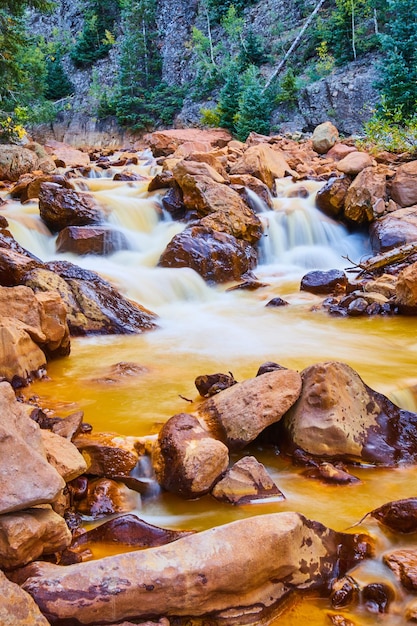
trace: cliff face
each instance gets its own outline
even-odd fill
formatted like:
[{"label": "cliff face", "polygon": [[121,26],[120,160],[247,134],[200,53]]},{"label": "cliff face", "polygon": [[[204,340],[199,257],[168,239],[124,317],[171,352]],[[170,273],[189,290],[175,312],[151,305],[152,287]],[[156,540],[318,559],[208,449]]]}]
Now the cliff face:
[{"label": "cliff face", "polygon": [[[363,122],[368,119],[377,100],[377,93],[373,85],[376,77],[375,60],[371,55],[367,58],[332,72],[326,77],[314,82],[307,82],[298,92],[297,105],[291,108],[277,105],[272,118],[273,132],[309,132],[318,124],[329,119],[345,134],[361,134]],[[61,113],[57,122],[40,130],[58,139],[78,145],[83,142],[92,145],[92,141],[101,145],[116,145],[126,141],[127,135],[115,125],[114,120],[104,123],[95,119],[97,91],[102,87],[111,86],[115,79],[117,70],[116,50],[112,49],[108,57],[97,62],[92,69],[80,70],[75,68],[68,55],[64,56],[64,66],[75,87],[75,94],[69,101],[68,109]],[[157,23],[159,34],[158,46],[162,57],[162,69],[163,79],[167,84],[189,86],[195,74],[194,53],[190,45],[193,24],[205,30],[205,23],[199,0],[158,0]],[[260,0],[244,10],[245,28],[250,27],[253,32],[267,38],[267,47],[288,49],[303,23],[308,10],[302,16],[298,0]],[[34,32],[50,38],[54,30],[69,41],[74,40],[83,25],[83,10],[86,0],[58,0],[55,13],[49,17],[33,14],[32,27]],[[183,109],[174,122],[176,126],[193,126],[199,123],[201,106],[208,103],[191,101],[186,97]],[[264,65],[262,70],[266,78],[272,73],[274,65]],[[315,1],[305,1],[304,6],[314,8]],[[219,31],[213,28],[213,38],[220,36]]]}]

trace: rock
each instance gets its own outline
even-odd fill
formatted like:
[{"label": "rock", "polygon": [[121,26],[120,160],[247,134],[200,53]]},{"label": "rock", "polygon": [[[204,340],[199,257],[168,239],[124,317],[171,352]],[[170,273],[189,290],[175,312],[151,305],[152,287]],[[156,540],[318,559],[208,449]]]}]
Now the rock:
[{"label": "rock", "polygon": [[385,584],[381,583],[371,583],[362,588],[362,601],[369,612],[374,613],[388,613],[390,605],[395,597],[395,593],[392,588]]},{"label": "rock", "polygon": [[129,244],[125,236],[122,232],[106,227],[78,226],[69,226],[64,228],[60,231],[56,241],[56,252],[72,252],[79,255],[91,254],[102,255],[109,255],[117,251],[129,249]]},{"label": "rock", "polygon": [[57,420],[52,426],[52,432],[71,441],[74,436],[79,432],[82,426],[83,420],[83,411],[78,411],[71,414],[64,418]]},{"label": "rock", "polygon": [[326,157],[334,159],[336,161],[340,161],[345,157],[352,152],[356,152],[357,151],[355,147],[342,143],[336,142],[332,148],[327,152]]},{"label": "rock", "polygon": [[395,300],[400,309],[401,312],[415,314],[417,311],[417,263],[413,263],[401,271],[397,278]]},{"label": "rock", "polygon": [[56,174],[43,174],[35,175],[33,174],[22,177],[12,189],[10,195],[14,198],[19,198],[22,203],[31,199],[35,199],[39,197],[40,188],[43,183],[53,183],[69,189],[74,189],[73,185],[65,176]]},{"label": "rock", "polygon": [[393,572],[398,581],[408,590],[413,592],[417,591],[417,554],[416,550],[410,549],[401,549],[386,553],[383,557],[383,561]]},{"label": "rock", "polygon": [[126,514],[107,521],[96,527],[75,537],[70,548],[83,548],[88,545],[97,543],[118,544],[140,548],[146,548],[165,545],[182,537],[193,534],[193,531],[189,531],[173,530],[159,527],[152,525],[133,514]]},{"label": "rock", "polygon": [[274,513],[240,520],[186,537],[165,546],[108,557],[104,559],[62,567],[48,563],[32,564],[21,570],[15,577],[33,597],[46,617],[53,622],[70,619],[86,624],[97,622],[116,622],[132,618],[136,620],[153,616],[200,616],[209,615],[211,620],[221,619],[223,611],[228,617],[228,624],[242,624],[242,619],[261,622],[263,611],[273,607],[292,590],[314,590],[325,593],[334,579],[345,574],[346,570],[369,553],[369,544],[363,535],[346,534],[333,531],[296,513]]},{"label": "rock", "polygon": [[396,285],[397,279],[396,277],[388,274],[384,274],[378,277],[374,280],[367,281],[364,286],[365,292],[379,293],[388,299],[392,298],[395,294]]},{"label": "rock", "polygon": [[156,328],[156,315],[138,304],[126,299],[106,281],[93,272],[79,267],[68,262],[63,261],[47,263],[43,268],[36,268],[26,273],[22,279],[25,285],[29,286],[36,292],[58,292],[66,305],[68,326],[72,335],[105,334],[135,334]]},{"label": "rock", "polygon": [[334,219],[339,218],[343,211],[344,203],[347,192],[351,183],[351,179],[347,176],[337,177],[332,176],[320,190],[316,193],[316,206],[326,215]]},{"label": "rock", "polygon": [[43,183],[40,188],[39,195],[39,210],[41,218],[52,232],[57,232],[68,226],[83,226],[93,224],[99,224],[103,222],[105,218],[105,211],[100,207],[89,193],[72,190],[50,183]]},{"label": "rock", "polygon": [[197,416],[204,421],[213,435],[225,442],[228,447],[233,450],[241,449],[256,438],[266,427],[279,421],[297,399],[301,391],[301,378],[297,372],[286,369],[277,369],[252,379],[248,379],[222,391],[199,405],[197,409]]},{"label": "rock", "polygon": [[359,225],[371,222],[378,215],[375,211],[375,207],[380,199],[385,199],[386,195],[386,179],[385,170],[379,170],[378,167],[368,167],[361,171],[356,177],[350,186],[345,198],[344,209],[344,216],[349,221]]},{"label": "rock", "polygon": [[195,385],[197,389],[202,397],[210,397],[223,390],[232,386],[237,383],[230,371],[229,375],[220,373],[198,376],[195,380]]},{"label": "rock", "polygon": [[221,232],[202,226],[193,226],[174,236],[159,259],[158,265],[162,267],[189,267],[196,271],[208,282],[221,283],[233,280],[240,280],[242,276],[255,267],[257,262],[257,256],[255,250],[250,244],[235,237],[225,232]]},{"label": "rock", "polygon": [[44,146],[47,153],[52,156],[52,158],[60,162],[60,167],[85,167],[90,165],[90,159],[89,155],[67,144],[50,139],[46,141]]},{"label": "rock", "polygon": [[339,138],[339,133],[337,129],[331,122],[328,121],[318,125],[314,130],[312,137],[312,141],[313,149],[319,154],[325,154],[335,145]]},{"label": "rock", "polygon": [[0,180],[16,181],[24,174],[36,170],[39,162],[37,155],[33,151],[23,147],[15,145],[2,145],[0,155]]},{"label": "rock", "polygon": [[[3,231],[0,235],[0,284],[4,286],[15,286],[20,284],[23,275],[28,271],[36,267],[42,267],[42,262],[19,246],[16,241],[16,247],[12,245],[8,246],[2,236],[7,231]],[[11,241],[13,239],[10,235]]]},{"label": "rock", "polygon": [[290,303],[280,297],[276,297],[274,298],[273,298],[264,306],[269,307],[277,307],[288,306],[289,304]]},{"label": "rock", "polygon": [[401,207],[408,207],[417,204],[417,160],[400,165],[397,170],[391,185],[391,195],[393,200]]},{"label": "rock", "polygon": [[245,201],[255,213],[260,212],[268,208],[272,208],[273,206],[271,192],[267,185],[258,178],[249,174],[235,174],[230,176],[230,184],[236,186],[236,185],[241,186],[245,189]]},{"label": "rock", "polygon": [[318,479],[328,484],[351,484],[360,482],[359,479],[340,467],[328,462],[314,463],[312,468],[307,469],[304,473],[304,475],[310,478]]},{"label": "rock", "polygon": [[153,177],[150,181],[148,185],[148,191],[151,192],[157,190],[171,187],[175,180],[171,171],[163,171]]},{"label": "rock", "polygon": [[178,184],[174,181],[171,187],[162,198],[161,201],[163,207],[171,216],[175,220],[181,220],[185,218],[186,214],[186,210],[183,201],[182,193],[180,188]]},{"label": "rock", "polygon": [[217,146],[222,147],[226,145],[231,139],[230,134],[226,131],[221,129],[203,130],[192,128],[185,128],[183,129],[173,129],[155,132],[144,136],[145,143],[151,148],[152,152],[155,157],[163,156],[167,156],[174,153],[180,145],[186,142],[201,142],[208,143],[213,147]]},{"label": "rock", "polygon": [[317,270],[309,272],[302,277],[300,286],[300,290],[316,294],[320,294],[339,293],[344,292],[348,281],[344,271],[334,269],[326,271]]},{"label": "rock", "polygon": [[261,499],[275,498],[274,500],[284,500],[285,497],[273,481],[262,464],[257,461],[255,457],[247,456],[236,462],[231,468],[227,470],[223,478],[217,482],[210,494],[216,499],[220,501],[236,505],[245,504]]},{"label": "rock", "polygon": [[417,205],[410,207],[399,209],[389,213],[374,221],[370,226],[370,236],[372,248],[374,253],[383,252],[402,245],[408,243],[417,241]]},{"label": "rock", "polygon": [[2,486],[0,493],[0,514],[21,510],[39,504],[53,502],[65,485],[63,480],[52,466],[47,462],[44,452],[39,426],[32,420],[28,416],[23,405],[16,400],[12,387],[3,381],[0,385],[0,402],[2,409],[2,418],[0,428],[0,482]]},{"label": "rock", "polygon": [[122,172],[118,172],[114,175],[113,180],[118,181],[140,181],[147,180],[147,178],[143,176],[142,176],[131,169],[127,168],[125,168]]},{"label": "rock", "polygon": [[44,353],[31,338],[24,324],[15,319],[6,317],[2,317],[0,323],[0,380],[5,380],[11,383],[14,388],[25,386],[37,378],[43,377],[46,372],[46,357]]},{"label": "rock", "polygon": [[40,611],[37,605],[29,594],[24,591],[16,584],[8,580],[4,574],[0,570],[0,623],[4,626],[42,626],[49,626],[49,623]]},{"label": "rock", "polygon": [[125,485],[109,479],[103,478],[100,478],[89,481],[86,497],[78,501],[75,507],[78,512],[94,519],[99,519],[111,515],[122,513],[126,513],[135,509],[140,508],[140,495],[132,491]]},{"label": "rock", "polygon": [[375,509],[368,514],[374,518],[380,523],[394,532],[407,533],[412,533],[417,531],[417,498],[409,498],[405,499],[389,502],[376,509]]},{"label": "rock", "polygon": [[43,429],[41,432],[43,442],[48,462],[52,465],[63,478],[66,483],[70,481],[87,471],[87,464],[83,456],[78,452],[77,447],[65,438],[53,432]]},{"label": "rock", "polygon": [[355,151],[357,152],[352,152],[347,155],[337,163],[336,168],[339,171],[347,175],[355,176],[364,169],[373,165],[374,161],[370,155],[364,152]]},{"label": "rock", "polygon": [[139,459],[139,454],[136,447],[137,441],[135,437],[123,437],[113,433],[93,433],[81,434],[74,439],[73,443],[88,461],[88,471],[91,475],[111,478],[123,476],[128,476],[138,463]]},{"label": "rock", "polygon": [[227,447],[222,443],[211,436],[207,431],[203,429],[196,417],[185,413],[181,413],[170,418],[162,428],[160,432],[152,454],[152,460],[157,480],[164,489],[187,499],[200,497],[208,493],[215,483],[227,468],[229,459]]},{"label": "rock", "polygon": [[40,309],[41,328],[45,335],[45,342],[40,344],[48,359],[56,357],[67,356],[70,352],[70,341],[69,330],[67,320],[67,311],[64,303],[61,297],[58,293],[50,292],[39,292],[35,294],[35,300],[39,303]]},{"label": "rock", "polygon": [[417,459],[417,439],[415,435],[417,423],[417,414],[400,409],[384,396],[365,385],[357,373],[345,363],[327,362],[313,365],[302,372],[303,387],[299,400],[284,418],[283,425],[293,447],[301,448],[308,453],[321,458],[338,459],[389,466],[394,466],[403,462],[414,463]]},{"label": "rock", "polygon": [[350,576],[348,575],[335,581],[332,589],[331,600],[332,607],[336,609],[342,608],[358,602],[360,589],[358,583]]},{"label": "rock", "polygon": [[63,518],[48,507],[46,508],[33,508],[18,512],[5,514],[0,516],[0,567],[7,570],[23,566],[43,555],[47,555],[62,551],[70,545],[72,536]]},{"label": "rock", "polygon": [[259,179],[266,184],[271,191],[275,191],[275,179],[282,178],[287,174],[292,174],[291,169],[288,164],[282,151],[272,148],[269,144],[261,143],[263,144],[254,145],[248,148],[243,155],[230,169],[230,175],[236,175],[249,174]]}]

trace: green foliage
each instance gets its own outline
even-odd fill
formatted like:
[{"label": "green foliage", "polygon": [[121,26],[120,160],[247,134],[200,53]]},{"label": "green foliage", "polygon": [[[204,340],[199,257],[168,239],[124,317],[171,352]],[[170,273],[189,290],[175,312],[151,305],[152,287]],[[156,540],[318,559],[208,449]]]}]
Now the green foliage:
[{"label": "green foliage", "polygon": [[379,112],[376,112],[369,122],[364,125],[366,139],[361,141],[361,146],[371,151],[385,150],[396,153],[408,152],[414,155],[417,153],[417,114],[405,120],[401,106],[398,109],[386,108],[386,102],[383,98]]},{"label": "green foliage", "polygon": [[246,33],[245,37],[242,39],[239,57],[240,64],[244,69],[250,65],[261,65],[268,62],[270,60],[265,47],[264,40],[260,36],[255,34],[251,28],[249,28]]},{"label": "green foliage", "polygon": [[201,123],[205,126],[213,127],[217,127],[221,126],[220,121],[220,114],[217,105],[214,109],[206,108],[202,108],[200,112],[201,114]]},{"label": "green foliage", "polygon": [[0,144],[19,143],[26,135],[26,131],[20,119],[18,107],[14,112],[6,112],[0,111]]},{"label": "green foliage", "polygon": [[270,129],[270,117],[272,108],[270,95],[263,91],[263,85],[259,75],[258,69],[252,65],[246,71],[243,77],[243,84],[239,100],[238,110],[236,114],[234,122],[238,139],[245,141],[249,133],[252,131],[262,134],[268,134]]},{"label": "green foliage", "polygon": [[400,115],[403,121],[409,120],[415,113],[417,102],[417,12],[414,0],[387,0],[391,18],[388,22],[386,32],[381,38],[382,48],[385,54],[385,59],[379,68],[381,75],[381,79],[377,85],[383,98],[379,112],[381,116],[388,120],[393,114]]},{"label": "green foliage", "polygon": [[227,79],[223,87],[220,92],[218,105],[219,115],[219,125],[222,127],[227,129],[232,132],[235,132],[235,119],[239,108],[242,86],[240,77],[237,66],[232,66]]},{"label": "green foliage", "polygon": [[216,21],[220,21],[222,17],[226,14],[232,4],[238,12],[242,11],[245,8],[254,4],[257,0],[207,0],[207,4],[209,9],[212,16]]},{"label": "green foliage", "polygon": [[298,95],[299,89],[294,71],[290,66],[279,83],[278,92],[275,98],[275,102],[278,104],[285,104],[293,107],[297,104],[298,100]]},{"label": "green foliage", "polygon": [[112,31],[115,21],[119,14],[119,5],[118,0],[88,0],[84,18],[84,28],[78,36],[73,49],[71,52],[71,58],[77,68],[85,68],[90,66],[97,60],[106,57],[115,40]]},{"label": "green foliage", "polygon": [[46,57],[46,68],[47,72],[46,81],[46,88],[44,93],[46,100],[58,100],[67,96],[73,93],[74,87],[67,75],[63,67],[61,55],[57,54],[56,56],[50,56]]}]

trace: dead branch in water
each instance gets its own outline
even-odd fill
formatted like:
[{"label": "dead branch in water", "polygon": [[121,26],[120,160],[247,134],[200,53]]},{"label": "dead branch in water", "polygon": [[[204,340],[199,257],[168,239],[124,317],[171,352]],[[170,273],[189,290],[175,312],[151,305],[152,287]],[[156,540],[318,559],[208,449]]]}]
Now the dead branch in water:
[{"label": "dead branch in water", "polygon": [[360,270],[358,275],[367,274],[371,274],[384,268],[385,266],[404,261],[409,257],[417,252],[417,242],[411,242],[413,243],[406,244],[377,255],[359,263],[354,262],[347,256],[342,257],[349,261],[354,266],[346,269],[347,272],[352,272]]}]

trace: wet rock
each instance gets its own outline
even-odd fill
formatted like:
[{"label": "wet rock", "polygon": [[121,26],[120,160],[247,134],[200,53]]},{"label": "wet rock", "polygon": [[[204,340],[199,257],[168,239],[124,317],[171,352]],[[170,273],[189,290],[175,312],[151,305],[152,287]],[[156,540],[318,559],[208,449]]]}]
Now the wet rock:
[{"label": "wet rock", "polygon": [[395,296],[395,292],[397,277],[387,274],[382,275],[373,280],[367,281],[364,286],[364,292],[379,293],[388,299]]},{"label": "wet rock", "polygon": [[53,424],[51,430],[56,434],[71,441],[74,436],[79,433],[82,427],[83,421],[83,411],[78,411],[71,414],[64,418],[60,419]]},{"label": "wet rock", "polygon": [[19,284],[24,273],[33,268],[43,266],[42,261],[26,250],[15,240],[10,232],[3,227],[0,231],[0,284],[4,286],[15,286]]},{"label": "wet rock", "polygon": [[326,483],[331,484],[351,484],[360,482],[358,478],[349,473],[345,469],[327,462],[316,463],[311,469],[305,470],[304,475],[308,477],[321,480]]},{"label": "wet rock", "polygon": [[370,238],[373,251],[375,253],[383,252],[402,245],[408,243],[417,241],[417,205],[410,207],[396,210],[385,215],[379,219],[374,221],[370,226]]},{"label": "wet rock", "polygon": [[31,199],[35,199],[39,197],[40,188],[42,183],[53,183],[69,189],[74,189],[73,185],[65,176],[56,174],[40,174],[36,175],[33,173],[22,176],[10,192],[11,197],[15,198],[19,198],[22,203],[23,203]]},{"label": "wet rock", "polygon": [[277,307],[288,306],[289,304],[290,303],[280,297],[276,297],[267,302],[268,303],[264,306],[269,307]]},{"label": "wet rock", "polygon": [[344,203],[347,192],[352,181],[348,176],[336,177],[332,176],[320,190],[316,193],[316,205],[324,214],[334,219],[336,219],[340,217],[343,211]]},{"label": "wet rock", "polygon": [[241,279],[242,275],[254,268],[257,262],[257,256],[254,248],[248,243],[237,239],[232,235],[225,232],[218,232],[210,228],[198,226],[188,228],[173,238],[161,256],[158,265],[165,267],[189,267],[195,270],[208,282],[221,283]]},{"label": "wet rock", "polygon": [[151,192],[157,190],[171,187],[175,182],[175,180],[171,171],[165,170],[167,171],[163,171],[152,178],[148,186],[148,191]]},{"label": "wet rock", "polygon": [[348,575],[336,581],[333,586],[331,596],[331,603],[334,609],[342,608],[358,602],[359,598],[359,586],[355,579]]},{"label": "wet rock", "polygon": [[397,170],[391,185],[391,195],[393,200],[401,207],[408,207],[417,204],[417,160],[400,165]]},{"label": "wet rock", "polygon": [[249,278],[249,279],[239,283],[227,289],[226,288],[226,292],[237,291],[237,290],[252,291],[266,287],[270,285],[267,283],[263,283],[259,281],[254,278]]},{"label": "wet rock", "polygon": [[[398,309],[396,303],[388,300],[388,297],[381,292],[387,291],[387,295],[391,296],[387,290],[389,286],[395,291],[395,287],[390,283],[382,283],[376,285],[376,292],[355,290],[339,299],[328,299],[323,302],[323,307],[327,309],[332,315],[346,315],[354,317],[365,315],[370,316],[379,314],[384,315],[392,315],[397,313]],[[371,289],[374,281],[370,281],[368,289]]]},{"label": "wet rock", "polygon": [[286,160],[284,153],[278,149],[274,149],[269,144],[261,143],[247,148],[242,156],[230,169],[230,175],[240,175],[249,174],[261,180],[271,191],[275,192],[275,179],[282,178],[287,174],[293,174]]},{"label": "wet rock", "polygon": [[89,481],[86,497],[78,501],[75,506],[77,512],[95,519],[99,519],[111,515],[122,513],[126,513],[140,507],[140,496],[126,487],[125,485],[109,479],[103,478],[100,478]]},{"label": "wet rock", "polygon": [[227,131],[219,129],[203,130],[192,128],[186,128],[182,129],[174,129],[159,131],[144,136],[144,140],[151,149],[154,157],[167,156],[174,153],[181,144],[191,141],[195,141],[207,143],[214,147],[216,146],[223,147],[231,140],[231,136]]},{"label": "wet rock", "polygon": [[416,436],[417,414],[400,409],[384,396],[365,385],[357,373],[345,363],[328,362],[316,364],[302,371],[303,387],[299,400],[284,418],[283,424],[293,447],[298,447],[313,455],[321,458],[340,459],[391,466],[404,462],[415,463],[417,459],[417,440]]},{"label": "wet rock", "polygon": [[196,498],[208,493],[215,483],[227,468],[229,459],[227,447],[221,442],[211,436],[207,431],[203,429],[196,417],[185,413],[181,413],[170,418],[160,431],[152,456],[153,465],[158,481],[163,488],[184,498]]},{"label": "wet rock", "polygon": [[259,376],[264,374],[270,372],[278,370],[284,370],[288,369],[281,365],[274,362],[264,362],[259,368],[255,376]]},{"label": "wet rock", "polygon": [[41,556],[60,552],[69,546],[71,542],[71,534],[63,518],[48,508],[34,508],[12,513],[5,514],[0,516],[0,567],[7,570],[23,566]]},{"label": "wet rock", "polygon": [[369,612],[376,613],[388,613],[391,602],[394,600],[395,595],[391,587],[382,583],[372,583],[365,586],[362,591],[362,599]]},{"label": "wet rock", "polygon": [[344,291],[348,282],[344,271],[334,269],[326,271],[317,270],[309,272],[301,278],[300,290],[316,294],[340,293]]},{"label": "wet rock", "polygon": [[0,514],[21,510],[39,504],[53,502],[65,485],[63,479],[47,461],[44,452],[39,426],[28,416],[25,405],[17,401],[12,387],[3,381],[0,385],[0,402],[2,409],[2,418],[0,428],[0,482],[2,486],[0,492]]},{"label": "wet rock", "polygon": [[165,545],[180,538],[194,533],[190,531],[173,530],[159,527],[152,525],[133,514],[126,514],[105,522],[95,528],[75,537],[70,548],[75,549],[83,548],[87,545],[98,543],[118,544],[146,548]]},{"label": "wet rock", "polygon": [[89,468],[88,470],[90,475],[112,478],[116,476],[128,476],[138,463],[139,459],[139,454],[136,447],[137,440],[133,437],[123,437],[113,433],[94,433],[78,435],[74,440],[73,443],[88,461]]},{"label": "wet rock", "polygon": [[39,608],[30,595],[24,591],[16,584],[8,580],[4,574],[0,570],[0,623],[4,626],[15,626],[19,623],[19,626],[49,626],[49,623],[39,610]]},{"label": "wet rock", "polygon": [[197,411],[198,417],[204,421],[213,435],[225,442],[228,447],[233,450],[241,449],[256,438],[266,427],[279,421],[297,399],[301,391],[301,377],[296,371],[285,369],[277,369],[239,383],[215,395],[198,406]]},{"label": "wet rock", "polygon": [[415,314],[417,313],[417,263],[413,263],[401,271],[397,278],[395,299],[400,311],[404,313]]},{"label": "wet rock", "polygon": [[84,192],[80,192],[62,187],[51,183],[42,183],[39,193],[39,210],[41,218],[52,232],[57,232],[68,226],[82,226],[92,224],[101,224],[105,219],[105,211],[96,202],[91,194]]},{"label": "wet rock", "polygon": [[376,167],[368,167],[361,171],[356,177],[350,186],[346,195],[344,205],[344,217],[349,221],[358,225],[365,224],[372,222],[378,215],[375,208],[380,200],[386,199],[386,176],[384,168],[381,170]]},{"label": "wet rock", "polygon": [[413,592],[417,592],[417,554],[416,550],[410,549],[401,549],[386,553],[383,557],[383,561],[392,571],[400,583],[408,590]]},{"label": "wet rock", "polygon": [[[246,190],[250,190],[252,194],[245,192],[245,200],[252,210],[257,213],[273,207],[271,192],[267,185],[258,178],[249,174],[235,174],[230,176],[230,181],[231,185],[236,185],[241,186]],[[254,198],[253,194],[257,194]]]},{"label": "wet rock", "polygon": [[114,364],[107,368],[102,376],[93,379],[94,383],[108,385],[117,384],[130,383],[145,375],[149,372],[148,368],[138,363],[122,361],[121,362]]},{"label": "wet rock", "polygon": [[93,272],[79,267],[68,262],[63,261],[48,263],[42,268],[36,268],[26,273],[22,279],[25,285],[29,286],[36,292],[59,292],[66,306],[68,326],[72,335],[105,334],[136,334],[156,327],[156,316],[145,308],[125,298],[106,281]]},{"label": "wet rock", "polygon": [[314,130],[312,137],[312,141],[313,149],[319,154],[325,154],[335,145],[339,138],[339,133],[337,129],[331,122],[328,121],[318,125]]},{"label": "wet rock", "polygon": [[129,244],[124,234],[119,231],[104,227],[80,226],[69,226],[64,228],[60,231],[56,241],[56,252],[72,252],[79,255],[93,254],[98,255],[109,255],[121,250],[129,249]]},{"label": "wet rock", "polygon": [[28,149],[17,145],[6,145],[1,146],[0,161],[0,180],[17,181],[21,175],[25,174],[37,169],[39,159],[34,151]]},{"label": "wet rock", "polygon": [[210,494],[217,500],[236,505],[246,504],[261,499],[274,498],[274,500],[284,500],[285,497],[276,485],[262,464],[257,461],[255,457],[249,456],[241,459],[234,464],[231,468],[227,470],[223,478],[217,482]]},{"label": "wet rock", "polygon": [[[128,168],[125,168],[122,172],[118,172],[113,176],[113,180],[118,181],[142,181],[147,180],[146,177],[142,176],[136,172]],[[113,166],[115,165],[114,163]]]},{"label": "wet rock", "polygon": [[343,615],[341,614],[337,614],[327,613],[327,615],[331,623],[335,626],[357,626],[356,623],[347,618]]},{"label": "wet rock", "polygon": [[4,380],[10,382],[14,388],[25,386],[37,378],[42,378],[46,373],[46,357],[44,353],[32,339],[27,331],[25,324],[13,318],[2,317],[0,323],[0,380]]},{"label": "wet rock", "polygon": [[32,595],[46,617],[52,621],[74,619],[86,624],[100,621],[109,622],[145,618],[155,614],[167,616],[209,616],[213,621],[224,611],[233,609],[235,623],[242,623],[242,614],[247,619],[249,615],[259,622],[263,611],[275,605],[292,590],[314,590],[325,593],[334,579],[345,574],[348,568],[369,554],[369,544],[365,536],[335,532],[296,513],[275,513],[240,520],[180,539],[165,546],[113,556],[100,560],[62,567],[46,563],[31,564],[17,573],[15,579]]},{"label": "wet rock", "polygon": [[45,341],[39,344],[46,355],[48,360],[52,358],[66,356],[70,353],[70,340],[69,329],[67,321],[67,313],[65,305],[62,299],[58,293],[48,292],[34,294],[40,308],[40,318],[42,331],[45,335]]},{"label": "wet rock", "polygon": [[203,375],[196,377],[195,382],[196,387],[201,396],[206,398],[214,395],[227,388],[228,388],[237,383],[232,373],[230,371],[229,374],[225,374],[219,373],[207,375]]},{"label": "wet rock", "polygon": [[389,502],[370,512],[369,515],[376,519],[380,523],[394,532],[407,533],[413,533],[417,531],[417,498],[408,498],[405,499]]},{"label": "wet rock", "polygon": [[373,165],[374,162],[370,155],[364,152],[355,151],[357,152],[352,152],[347,155],[337,163],[336,168],[339,171],[343,173],[351,176],[355,176],[364,169]]},{"label": "wet rock", "polygon": [[52,465],[67,483],[87,471],[87,464],[84,458],[78,451],[75,445],[68,440],[49,430],[41,430],[41,434],[48,462]]},{"label": "wet rock", "polygon": [[174,181],[172,185],[168,190],[161,200],[162,205],[165,210],[169,213],[174,220],[180,220],[184,218],[186,214],[186,210],[183,202],[183,198],[181,190],[177,183]]}]

